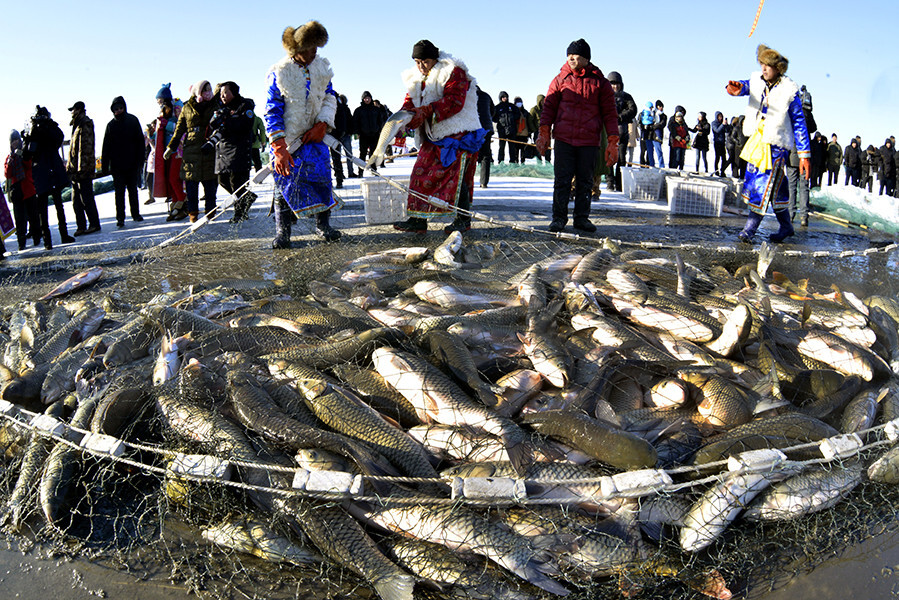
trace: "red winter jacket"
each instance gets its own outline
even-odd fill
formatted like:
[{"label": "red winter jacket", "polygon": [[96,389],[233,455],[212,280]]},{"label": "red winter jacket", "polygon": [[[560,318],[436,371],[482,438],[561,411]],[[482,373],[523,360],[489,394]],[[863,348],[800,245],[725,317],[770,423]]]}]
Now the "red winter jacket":
[{"label": "red winter jacket", "polygon": [[553,137],[574,146],[600,146],[603,126],[610,135],[618,135],[618,120],[613,90],[609,82],[595,65],[589,63],[581,73],[576,73],[565,63],[560,72],[552,81],[547,92],[540,120],[541,125],[553,124]]}]

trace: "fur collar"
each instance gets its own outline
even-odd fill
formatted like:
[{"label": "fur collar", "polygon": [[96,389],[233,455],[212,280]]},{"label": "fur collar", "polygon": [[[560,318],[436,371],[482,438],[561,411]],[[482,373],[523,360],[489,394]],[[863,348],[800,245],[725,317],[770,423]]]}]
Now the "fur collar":
[{"label": "fur collar", "polygon": [[[271,68],[277,87],[284,99],[284,118],[285,132],[289,145],[318,121],[323,121],[333,128],[336,109],[336,99],[327,91],[333,72],[327,59],[318,56],[304,69],[290,57],[286,55]],[[307,72],[309,87],[307,91]]]},{"label": "fur collar", "polygon": [[[455,68],[463,70],[469,82],[469,88],[461,111],[432,125],[430,131],[430,138],[437,140],[455,134],[480,129],[480,120],[477,113],[477,99],[476,82],[463,62],[447,53],[440,51],[437,62],[424,79],[416,67],[402,72],[402,78],[413,105],[417,107],[437,102],[443,98],[444,88]],[[415,139],[421,144],[418,130]]]},{"label": "fur collar", "polygon": [[[763,142],[781,147],[790,150],[796,149],[791,120],[789,114],[790,103],[799,90],[798,86],[789,78],[784,75],[774,86],[767,90],[764,100],[767,107],[767,111],[764,116],[765,126],[762,137]],[[745,135],[750,136],[756,131],[758,119],[762,117],[763,94],[767,87],[761,76],[761,71],[752,74],[749,80],[749,99],[743,129]]]}]

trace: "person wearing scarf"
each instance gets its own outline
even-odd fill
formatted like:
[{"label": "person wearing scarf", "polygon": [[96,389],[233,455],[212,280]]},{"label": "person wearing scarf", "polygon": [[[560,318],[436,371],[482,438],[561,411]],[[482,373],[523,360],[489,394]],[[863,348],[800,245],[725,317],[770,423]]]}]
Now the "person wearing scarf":
[{"label": "person wearing scarf", "polygon": [[785,166],[791,151],[796,151],[800,160],[800,174],[808,180],[810,169],[810,141],[797,84],[785,75],[789,61],[778,52],[764,45],[758,45],[757,59],[762,68],[761,72],[753,73],[749,80],[730,80],[726,87],[728,94],[735,96],[750,96],[742,131],[749,137],[740,155],[747,163],[742,195],[749,206],[747,222],[738,236],[743,243],[750,243],[770,205],[779,221],[779,230],[768,237],[770,241],[777,243],[793,235],[787,179],[785,175]]}]

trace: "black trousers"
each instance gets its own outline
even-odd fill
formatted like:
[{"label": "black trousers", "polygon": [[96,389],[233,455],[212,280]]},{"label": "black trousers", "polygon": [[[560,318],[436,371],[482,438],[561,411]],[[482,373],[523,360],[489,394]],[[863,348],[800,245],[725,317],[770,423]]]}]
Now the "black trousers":
[{"label": "black trousers", "polygon": [[249,179],[249,170],[246,171],[221,173],[218,176],[218,184],[230,194],[234,194],[237,189],[241,188]]},{"label": "black trousers", "polygon": [[593,182],[593,173],[599,148],[595,146],[574,146],[557,139],[554,146],[555,150],[552,220],[567,223],[568,205],[570,200],[572,179],[575,179],[575,192],[573,218],[589,218],[590,210],[590,204]]},{"label": "black trousers", "polygon": [[195,214],[199,213],[199,187],[202,182],[204,194],[204,213],[208,213],[216,207],[216,196],[218,184],[217,178],[203,181],[185,181],[186,193],[186,212]]},{"label": "black trousers", "polygon": [[251,150],[251,157],[253,168],[257,171],[261,170],[262,166],[261,153],[261,148],[253,147]]},{"label": "black trousers", "polygon": [[[713,170],[720,173],[723,177],[725,170],[729,163],[727,155],[725,142],[713,142],[715,155],[713,169]],[[719,165],[719,160],[720,162],[720,168]]]},{"label": "black trousers", "polygon": [[[622,191],[622,181],[621,168],[625,166],[627,161],[626,153],[629,141],[629,133],[626,132],[622,133],[619,130],[618,159],[617,163],[613,165],[614,171],[615,190]],[[558,150],[557,152],[557,161],[558,159]],[[592,180],[590,186],[592,187]]]},{"label": "black trousers", "polygon": [[72,203],[76,221],[76,227],[80,230],[85,230],[89,224],[90,227],[100,227],[100,221],[94,195],[93,184],[93,179],[72,180]]},{"label": "black trousers", "polygon": [[486,188],[489,182],[491,164],[492,162],[492,150],[491,146],[492,140],[492,133],[488,133],[478,153],[478,157],[477,157],[480,167],[480,186]]},{"label": "black trousers", "polygon": [[361,160],[365,161],[368,157],[372,155],[376,147],[378,139],[378,135],[367,135],[359,134],[359,156]]},{"label": "black trousers", "polygon": [[116,210],[116,219],[118,224],[123,224],[125,220],[125,194],[127,189],[130,212],[133,219],[140,216],[138,193],[138,185],[140,177],[140,172],[137,168],[129,172],[114,172],[112,175],[113,179]]}]

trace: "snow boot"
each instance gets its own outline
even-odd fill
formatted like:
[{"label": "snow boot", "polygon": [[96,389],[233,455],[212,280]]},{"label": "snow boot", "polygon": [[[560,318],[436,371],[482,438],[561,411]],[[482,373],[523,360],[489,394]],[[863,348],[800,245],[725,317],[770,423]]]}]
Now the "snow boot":
[{"label": "snow boot", "polygon": [[248,213],[250,208],[257,197],[257,195],[251,191],[245,191],[234,203],[234,213],[230,221],[232,223],[238,223],[248,219]]},{"label": "snow boot", "polygon": [[293,213],[282,199],[277,199],[274,212],[276,235],[272,243],[272,249],[287,249],[291,248],[291,223],[290,215]]},{"label": "snow boot", "polygon": [[411,233],[424,234],[427,230],[427,219],[415,217],[411,217],[405,221],[398,222],[393,225],[394,229],[405,232]]},{"label": "snow boot", "polygon": [[341,232],[331,227],[329,222],[330,216],[330,210],[328,210],[316,214],[316,232],[323,237],[325,241],[330,242],[337,241],[341,236]]},{"label": "snow boot", "polygon": [[746,223],[742,231],[738,235],[739,241],[746,243],[750,243],[760,224],[764,216],[751,210],[750,210],[748,214]]},{"label": "snow boot", "polygon": [[786,238],[794,235],[794,229],[792,225],[789,209],[783,209],[774,211],[780,226],[778,231],[769,236],[769,241],[775,243],[779,243],[785,240]]}]

